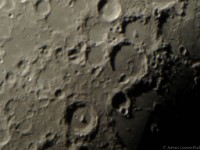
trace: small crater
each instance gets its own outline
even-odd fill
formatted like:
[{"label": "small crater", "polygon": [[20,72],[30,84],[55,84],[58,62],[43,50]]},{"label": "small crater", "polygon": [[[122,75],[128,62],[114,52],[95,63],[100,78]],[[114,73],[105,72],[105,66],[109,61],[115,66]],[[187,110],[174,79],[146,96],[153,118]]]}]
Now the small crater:
[{"label": "small crater", "polygon": [[14,19],[14,16],[11,12],[10,14],[9,12],[8,17],[12,19],[13,17]]},{"label": "small crater", "polygon": [[75,54],[79,51],[76,49],[72,49],[68,51],[68,56],[70,56]]},{"label": "small crater", "polygon": [[14,115],[15,111],[15,107],[16,103],[14,100],[15,99],[11,99],[5,104],[4,108],[5,114],[10,117],[10,116]]},{"label": "small crater", "polygon": [[25,68],[26,64],[27,64],[26,60],[23,59],[21,60],[17,63],[17,68],[21,69],[19,68]]},{"label": "small crater", "polygon": [[187,55],[187,53],[188,53],[186,48],[182,47],[180,47],[179,50],[180,54],[183,55]]},{"label": "small crater", "polygon": [[121,114],[126,115],[127,115],[127,109],[126,108],[122,108],[121,110]]},{"label": "small crater", "polygon": [[77,58],[77,53],[78,55],[79,51],[78,49],[72,49],[68,50],[68,56],[69,60],[73,60]]},{"label": "small crater", "polygon": [[19,71],[18,73],[20,73],[20,75],[24,77],[25,76],[26,76],[30,73],[30,69],[31,65],[29,64],[29,60],[22,58],[24,59],[20,59],[16,65],[16,68],[20,70]]},{"label": "small crater", "polygon": [[10,83],[11,83],[11,84],[16,82],[16,75],[12,72],[7,72],[5,79]]},{"label": "small crater", "polygon": [[105,20],[109,22],[111,22],[117,19],[118,19],[121,14],[122,9],[120,3],[119,4],[118,0],[100,0],[100,2],[98,4],[98,9],[99,13],[102,17]]},{"label": "small crater", "polygon": [[39,47],[38,50],[40,54],[46,55],[48,52],[48,46],[47,45],[43,45]]},{"label": "small crater", "polygon": [[57,47],[59,48],[54,49],[52,52],[53,57],[59,61],[63,54],[63,50],[62,47]]},{"label": "small crater", "polygon": [[120,82],[121,83],[126,81],[127,80],[127,76],[125,74],[121,74],[118,80],[118,82]]},{"label": "small crater", "polygon": [[63,93],[62,89],[56,89],[54,93],[55,97],[59,98],[60,97],[64,94]]}]

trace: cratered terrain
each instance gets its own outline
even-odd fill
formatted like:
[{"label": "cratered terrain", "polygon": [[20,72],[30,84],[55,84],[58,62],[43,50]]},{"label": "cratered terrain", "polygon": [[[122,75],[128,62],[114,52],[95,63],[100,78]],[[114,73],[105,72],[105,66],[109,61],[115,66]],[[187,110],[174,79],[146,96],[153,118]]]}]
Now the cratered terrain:
[{"label": "cratered terrain", "polygon": [[200,99],[200,0],[195,0],[0,0],[0,150],[151,150],[159,150],[173,146],[198,146],[200,131],[199,127]]}]

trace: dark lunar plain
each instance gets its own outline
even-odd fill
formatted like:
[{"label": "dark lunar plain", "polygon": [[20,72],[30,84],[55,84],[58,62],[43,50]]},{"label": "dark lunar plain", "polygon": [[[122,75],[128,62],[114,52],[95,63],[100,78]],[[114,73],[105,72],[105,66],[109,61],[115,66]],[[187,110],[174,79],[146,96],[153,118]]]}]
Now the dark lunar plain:
[{"label": "dark lunar plain", "polygon": [[153,150],[176,149],[200,149],[200,125],[199,121],[200,109],[200,0],[0,0],[0,150]]}]

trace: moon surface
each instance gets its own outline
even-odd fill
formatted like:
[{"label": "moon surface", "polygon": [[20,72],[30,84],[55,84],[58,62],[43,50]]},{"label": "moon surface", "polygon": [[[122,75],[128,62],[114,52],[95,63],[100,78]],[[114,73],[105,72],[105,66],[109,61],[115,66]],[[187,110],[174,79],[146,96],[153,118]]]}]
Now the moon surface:
[{"label": "moon surface", "polygon": [[200,131],[198,122],[200,91],[200,8],[200,0],[153,0],[149,1],[145,0],[33,0],[0,0],[0,7],[0,142],[0,150],[137,150],[153,149],[174,148],[186,145],[191,146],[199,146],[199,141],[194,137],[199,136]]}]

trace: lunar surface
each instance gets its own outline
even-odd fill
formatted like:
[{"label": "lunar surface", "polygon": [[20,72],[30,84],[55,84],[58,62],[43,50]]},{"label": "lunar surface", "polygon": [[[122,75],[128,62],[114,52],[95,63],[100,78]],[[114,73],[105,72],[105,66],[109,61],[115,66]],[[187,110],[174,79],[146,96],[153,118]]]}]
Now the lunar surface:
[{"label": "lunar surface", "polygon": [[199,146],[200,124],[199,125],[200,101],[200,0],[194,0],[60,0],[0,0],[0,150],[151,150],[158,150],[170,148],[166,146]]}]

